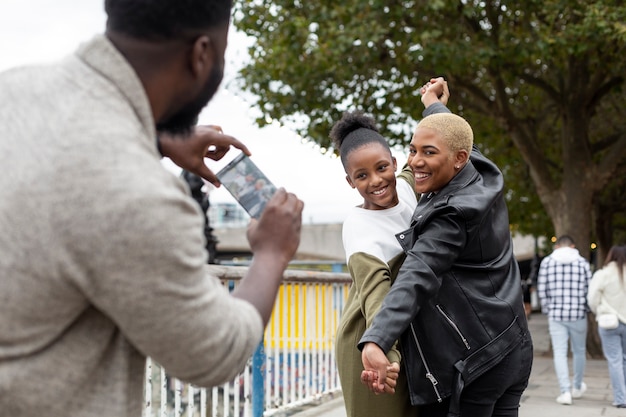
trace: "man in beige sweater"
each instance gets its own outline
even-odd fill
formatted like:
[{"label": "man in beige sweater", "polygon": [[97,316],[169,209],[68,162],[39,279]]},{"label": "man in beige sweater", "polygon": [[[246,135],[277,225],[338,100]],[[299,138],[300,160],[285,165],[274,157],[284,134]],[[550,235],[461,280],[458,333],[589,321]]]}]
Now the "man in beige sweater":
[{"label": "man in beige sweater", "polygon": [[85,416],[110,417],[140,416],[145,358],[150,355],[172,375],[201,386],[214,386],[236,377],[260,341],[271,312],[281,277],[299,242],[302,202],[281,188],[269,203],[261,219],[251,222],[247,235],[254,255],[248,274],[231,295],[216,278],[206,274],[202,215],[185,184],[160,164],[161,155],[219,185],[212,171],[202,162],[205,155],[219,160],[230,147],[249,150],[237,140],[212,129],[192,129],[198,114],[214,93],[221,81],[231,8],[231,0],[105,0],[108,17],[106,32],[80,47],[75,54],[54,65],[14,69],[0,74],[0,164],[3,170],[0,185],[0,414],[8,416]]}]

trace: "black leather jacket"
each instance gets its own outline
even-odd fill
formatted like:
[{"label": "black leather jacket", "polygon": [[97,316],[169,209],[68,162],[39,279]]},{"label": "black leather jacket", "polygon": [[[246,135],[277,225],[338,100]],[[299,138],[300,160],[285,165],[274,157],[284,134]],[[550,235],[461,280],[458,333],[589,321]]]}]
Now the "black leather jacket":
[{"label": "black leather jacket", "polygon": [[[375,342],[387,353],[396,339],[400,339],[403,365],[406,370],[411,400],[416,405],[437,402],[451,395],[451,409],[457,407],[462,388],[490,369],[519,344],[528,331],[523,305],[521,282],[518,265],[514,257],[507,210],[503,194],[503,177],[498,167],[474,148],[471,153],[470,161],[439,193],[422,196],[414,213],[410,230],[396,235],[407,256],[378,314],[359,342],[360,349],[367,342]],[[425,111],[425,115],[449,110],[442,105],[432,105]]]}]

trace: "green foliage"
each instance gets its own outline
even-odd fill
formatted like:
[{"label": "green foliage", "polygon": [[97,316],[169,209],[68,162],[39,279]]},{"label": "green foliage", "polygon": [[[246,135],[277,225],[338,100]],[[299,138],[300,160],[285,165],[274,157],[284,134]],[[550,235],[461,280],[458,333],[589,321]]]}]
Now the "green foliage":
[{"label": "green foliage", "polygon": [[[551,236],[556,225],[569,224],[558,219],[562,215],[574,222],[576,207],[586,206],[578,199],[591,199],[615,181],[614,176],[620,159],[626,157],[624,76],[626,72],[626,5],[616,0],[552,0],[498,1],[388,0],[300,1],[288,0],[240,0],[236,2],[235,26],[256,40],[250,48],[251,61],[241,74],[246,89],[258,96],[263,116],[257,121],[262,127],[266,116],[286,122],[303,119],[298,133],[329,149],[328,131],[344,110],[361,109],[374,116],[391,144],[407,145],[422,110],[418,89],[433,76],[446,76],[452,89],[451,108],[471,121],[479,145],[502,167],[509,189],[507,196],[513,227],[524,233]],[[615,223],[624,225],[623,216],[616,214]]]}]

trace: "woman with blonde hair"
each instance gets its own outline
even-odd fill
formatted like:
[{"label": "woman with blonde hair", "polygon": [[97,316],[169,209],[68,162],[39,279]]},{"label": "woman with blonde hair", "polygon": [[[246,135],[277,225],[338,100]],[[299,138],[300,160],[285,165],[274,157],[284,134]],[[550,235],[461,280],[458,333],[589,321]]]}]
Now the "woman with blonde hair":
[{"label": "woman with blonde hair", "polygon": [[598,329],[602,344],[603,353],[607,360],[613,395],[613,405],[619,408],[626,408],[626,291],[625,273],[626,263],[626,245],[611,247],[605,260],[603,268],[595,272],[590,283],[588,293],[588,303],[590,308],[596,315],[598,319],[604,315],[614,315],[616,319],[614,324],[603,325],[600,321]]}]

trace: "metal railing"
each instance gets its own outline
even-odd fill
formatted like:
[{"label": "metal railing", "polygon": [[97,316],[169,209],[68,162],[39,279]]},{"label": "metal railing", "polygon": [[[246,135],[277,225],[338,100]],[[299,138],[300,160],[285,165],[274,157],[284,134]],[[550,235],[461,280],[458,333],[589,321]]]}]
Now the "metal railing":
[{"label": "metal railing", "polygon": [[[162,368],[148,359],[146,368],[145,405],[143,417],[176,417],[184,415],[190,417],[256,417],[281,415],[294,408],[317,402],[341,389],[336,369],[334,345],[336,331],[351,280],[349,274],[342,273],[296,270],[289,270],[285,272],[270,321],[266,329],[263,340],[242,374],[229,383],[209,389],[199,388],[168,377]],[[208,265],[207,269],[230,289],[234,288],[244,275],[248,267]]]}]

